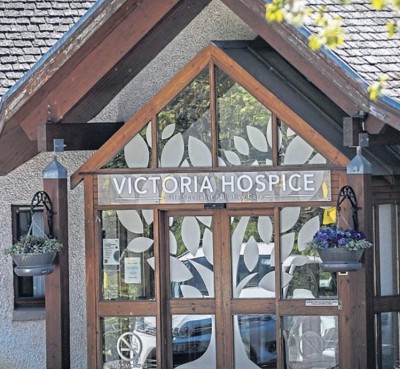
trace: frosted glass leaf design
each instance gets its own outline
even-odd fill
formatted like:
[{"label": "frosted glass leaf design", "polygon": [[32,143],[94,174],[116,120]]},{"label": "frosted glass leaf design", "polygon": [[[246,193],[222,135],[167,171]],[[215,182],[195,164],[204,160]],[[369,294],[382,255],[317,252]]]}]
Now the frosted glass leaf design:
[{"label": "frosted glass leaf design", "polygon": [[260,367],[250,360],[248,354],[248,350],[245,346],[242,338],[239,326],[238,317],[234,315],[234,354],[235,368],[242,369],[260,369]]},{"label": "frosted glass leaf design", "polygon": [[271,251],[270,259],[270,263],[271,267],[275,267],[275,247],[273,247]]},{"label": "frosted glass leaf design", "polygon": [[170,217],[169,220],[169,227],[172,227],[174,222],[174,218],[172,217]]},{"label": "frosted glass leaf design", "polygon": [[259,273],[253,273],[249,275],[242,279],[235,289],[233,293],[233,297],[235,298],[239,297],[241,292],[245,286],[249,283],[249,281]]},{"label": "frosted glass leaf design", "polygon": [[224,153],[229,163],[231,163],[233,165],[241,165],[241,162],[239,157],[235,152],[228,150],[224,150]]},{"label": "frosted glass leaf design", "polygon": [[315,216],[306,222],[302,227],[299,232],[298,237],[298,247],[299,251],[304,251],[307,247],[307,242],[311,241],[313,237],[313,235],[317,232],[320,227],[320,221],[319,216]]},{"label": "frosted glass leaf design", "polygon": [[[239,258],[242,245],[245,233],[250,217],[246,216],[242,216],[240,220],[235,229],[232,235],[231,241],[232,255],[232,271],[233,279],[236,280]],[[234,218],[232,216],[231,220]]]},{"label": "frosted glass leaf design", "polygon": [[262,288],[268,291],[275,292],[275,271],[272,271],[268,273],[260,280],[259,285]]},{"label": "frosted glass leaf design", "polygon": [[208,227],[211,227],[212,221],[212,217],[210,216],[196,216],[197,219],[203,224]]},{"label": "frosted glass leaf design", "polygon": [[179,167],[180,164],[183,158],[184,150],[184,143],[183,138],[181,133],[178,133],[169,140],[165,145],[161,155],[161,167]]},{"label": "frosted glass leaf design", "polygon": [[285,260],[291,253],[293,249],[294,244],[295,234],[294,232],[281,236],[281,242],[280,247],[281,245],[280,251],[281,261]]},{"label": "frosted glass leaf design", "polygon": [[166,126],[163,130],[161,136],[162,139],[166,139],[170,138],[173,134],[175,130],[176,124],[174,123]]},{"label": "frosted glass leaf design", "polygon": [[326,164],[327,162],[326,158],[321,155],[322,154],[317,153],[309,162],[309,164]]},{"label": "frosted glass leaf design", "polygon": [[257,224],[257,227],[259,235],[263,242],[267,243],[267,244],[271,242],[273,231],[273,227],[272,222],[269,216],[259,216]]},{"label": "frosted glass leaf design", "polygon": [[128,250],[137,253],[141,253],[146,251],[153,245],[154,241],[154,240],[149,238],[143,237],[137,237],[130,241],[127,247]]},{"label": "frosted glass leaf design", "polygon": [[207,290],[209,298],[210,297],[214,297],[214,272],[203,265],[192,260],[192,261],[189,262],[195,267],[202,279]]},{"label": "frosted glass leaf design", "polygon": [[145,220],[146,224],[150,225],[151,224],[153,223],[154,217],[154,213],[152,209],[144,209],[143,211],[142,209],[142,214]]},{"label": "frosted glass leaf design", "polygon": [[182,239],[188,251],[194,256],[196,255],[200,242],[201,233],[200,231],[200,227],[195,217],[191,216],[188,216],[183,219],[181,232],[182,234]]},{"label": "frosted glass leaf design", "polygon": [[272,166],[272,160],[267,158],[265,161],[265,165]]},{"label": "frosted glass leaf design", "polygon": [[300,212],[300,207],[287,207],[281,210],[280,218],[281,224],[280,223],[281,233],[283,233],[287,231],[293,227],[295,225],[299,218]]},{"label": "frosted glass leaf design", "polygon": [[281,286],[282,288],[286,287],[289,284],[293,277],[291,274],[284,272],[282,272],[281,277]]},{"label": "frosted glass leaf design", "polygon": [[226,166],[226,164],[224,160],[220,157],[218,157],[218,165],[219,167]]},{"label": "frosted glass leaf design", "polygon": [[146,139],[147,143],[150,148],[152,147],[152,124],[151,122],[147,125],[146,132]]},{"label": "frosted glass leaf design", "polygon": [[286,134],[289,138],[290,137],[296,134],[296,132],[292,130],[292,129],[288,127],[287,130]]},{"label": "frosted glass leaf design", "polygon": [[173,282],[183,282],[188,280],[192,278],[193,276],[187,267],[181,261],[174,257],[170,256],[170,281]]},{"label": "frosted glass leaf design", "polygon": [[[212,325],[212,332],[210,342],[206,350],[203,355],[196,359],[187,363],[178,366],[174,369],[216,369],[216,355],[215,330],[215,320],[214,316],[211,317]],[[210,317],[205,315],[204,317],[206,318]],[[247,369],[251,369],[250,367]]]},{"label": "frosted glass leaf design", "polygon": [[249,146],[246,140],[241,137],[238,136],[234,136],[234,145],[236,149],[240,154],[248,156],[249,154]]},{"label": "frosted glass leaf design", "polygon": [[154,271],[155,269],[155,258],[153,257],[151,257],[147,259],[147,262]]},{"label": "frosted glass leaf design", "polygon": [[259,166],[259,162],[256,160],[250,165],[253,166]]},{"label": "frosted glass leaf design", "polygon": [[170,254],[175,255],[176,255],[177,251],[177,241],[175,236],[170,230],[169,233],[169,248]]},{"label": "frosted glass leaf design", "polygon": [[187,159],[186,159],[182,162],[181,167],[190,167],[190,165]]},{"label": "frosted glass leaf design", "polygon": [[137,210],[117,210],[117,215],[119,220],[126,229],[132,233],[141,234],[143,233],[143,224],[140,216]]},{"label": "frosted glass leaf design", "polygon": [[205,229],[203,236],[203,243],[202,241],[204,255],[208,262],[213,265],[213,236],[212,232],[208,229]]},{"label": "frosted glass leaf design", "polygon": [[253,271],[256,266],[258,262],[259,256],[259,252],[258,245],[256,241],[253,236],[251,236],[246,245],[244,251],[244,262],[246,266],[246,267],[250,272]]},{"label": "frosted glass leaf design", "polygon": [[308,263],[309,262],[311,257],[309,257],[301,255],[292,255],[287,258],[286,258],[282,264],[283,267],[298,266],[302,266]]},{"label": "frosted glass leaf design", "polygon": [[268,145],[266,137],[264,135],[261,130],[255,127],[249,126],[246,127],[247,133],[249,140],[253,147],[259,151],[264,152],[268,152]]},{"label": "frosted glass leaf design", "polygon": [[184,298],[202,298],[203,296],[201,292],[196,288],[192,286],[188,285],[181,285],[180,287],[182,294]]},{"label": "frosted glass leaf design", "polygon": [[188,149],[189,157],[191,162],[194,167],[206,167],[212,165],[212,156],[210,150],[205,143],[194,137],[190,136],[188,142]]},{"label": "frosted glass leaf design", "polygon": [[130,142],[125,145],[124,150],[125,160],[129,168],[147,168],[149,163],[150,156],[148,146],[146,142],[139,133],[132,138]]},{"label": "frosted glass leaf design", "polygon": [[310,145],[299,136],[296,136],[289,144],[286,151],[284,158],[284,165],[296,165],[305,164],[309,159],[314,150],[312,146]]}]

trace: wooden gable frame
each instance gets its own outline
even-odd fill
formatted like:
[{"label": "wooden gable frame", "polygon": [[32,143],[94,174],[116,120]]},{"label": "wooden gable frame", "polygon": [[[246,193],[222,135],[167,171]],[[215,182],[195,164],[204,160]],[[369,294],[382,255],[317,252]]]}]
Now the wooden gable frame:
[{"label": "wooden gable frame", "polygon": [[[0,175],[6,174],[37,154],[37,128],[48,121],[62,123],[86,123],[98,114],[127,83],[133,78],[192,20],[209,4],[211,0],[104,0],[76,30],[66,36],[60,47],[56,49],[25,78],[2,101],[0,120]],[[264,16],[264,0],[220,0],[308,79],[351,117],[356,116],[361,112],[367,112],[365,127],[377,134],[387,125],[400,130],[400,111],[384,101],[370,102],[364,85],[348,73],[328,55],[322,51],[314,53],[308,47],[306,38],[297,30],[288,25],[266,23]]]},{"label": "wooden gable frame", "polygon": [[83,178],[85,174],[91,174],[98,171],[132,139],[148,122],[152,120],[159,111],[196,77],[199,73],[211,63],[218,67],[234,79],[250,93],[306,140],[332,163],[339,166],[346,166],[349,159],[330,144],[328,140],[322,136],[311,127],[300,117],[239,65],[225,54],[221,49],[214,45],[210,45],[204,49],[195,57],[163,88],[141,110],[131,117],[117,133],[107,142],[85,163],[72,175],[71,180],[72,187],[76,186]]}]

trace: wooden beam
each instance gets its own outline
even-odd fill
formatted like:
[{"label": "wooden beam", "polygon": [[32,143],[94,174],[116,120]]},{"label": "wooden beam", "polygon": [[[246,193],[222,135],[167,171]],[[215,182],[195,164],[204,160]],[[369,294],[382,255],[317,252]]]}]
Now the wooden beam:
[{"label": "wooden beam", "polygon": [[43,187],[45,191],[49,196],[52,202],[55,214],[53,218],[53,231],[54,235],[63,245],[63,247],[56,257],[56,264],[54,272],[46,276],[46,293],[45,297],[46,315],[46,358],[47,364],[46,369],[70,369],[70,324],[69,301],[69,261],[68,238],[68,215],[67,192],[67,178],[59,178],[55,179],[43,179]]},{"label": "wooden beam", "polygon": [[123,126],[123,123],[48,123],[38,126],[38,132],[37,143],[39,152],[49,151],[53,151],[53,139],[64,139],[65,145],[65,151],[84,150],[97,150],[115,133]]}]

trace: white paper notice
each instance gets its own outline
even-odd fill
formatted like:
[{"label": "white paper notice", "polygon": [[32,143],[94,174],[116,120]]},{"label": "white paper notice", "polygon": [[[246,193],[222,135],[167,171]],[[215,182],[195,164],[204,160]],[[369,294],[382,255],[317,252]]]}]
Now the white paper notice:
[{"label": "white paper notice", "polygon": [[124,262],[125,279],[125,283],[130,284],[140,284],[141,282],[141,261],[140,257],[125,257]]},{"label": "white paper notice", "polygon": [[119,265],[120,253],[120,244],[119,239],[103,239],[103,265]]}]

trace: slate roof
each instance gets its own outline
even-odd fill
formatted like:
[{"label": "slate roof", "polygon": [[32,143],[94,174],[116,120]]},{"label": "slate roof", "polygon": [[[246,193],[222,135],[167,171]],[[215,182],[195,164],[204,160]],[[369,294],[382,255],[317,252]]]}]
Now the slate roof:
[{"label": "slate roof", "polygon": [[4,95],[40,58],[43,55],[77,22],[97,0],[59,0],[55,1],[45,0],[0,0],[0,97]]},{"label": "slate roof", "polygon": [[[340,16],[343,20],[343,29],[347,34],[344,45],[334,51],[334,53],[356,72],[364,81],[370,84],[376,81],[384,74],[389,77],[385,94],[400,101],[400,38],[398,34],[392,39],[388,39],[388,34],[385,26],[388,21],[392,19],[398,19],[399,15],[387,8],[380,11],[375,11],[371,6],[369,0],[352,0],[350,5],[340,5],[339,1],[329,0],[311,0],[313,5],[326,5],[327,12],[333,16]],[[316,32],[318,28],[308,23],[307,28],[312,32]]]}]

